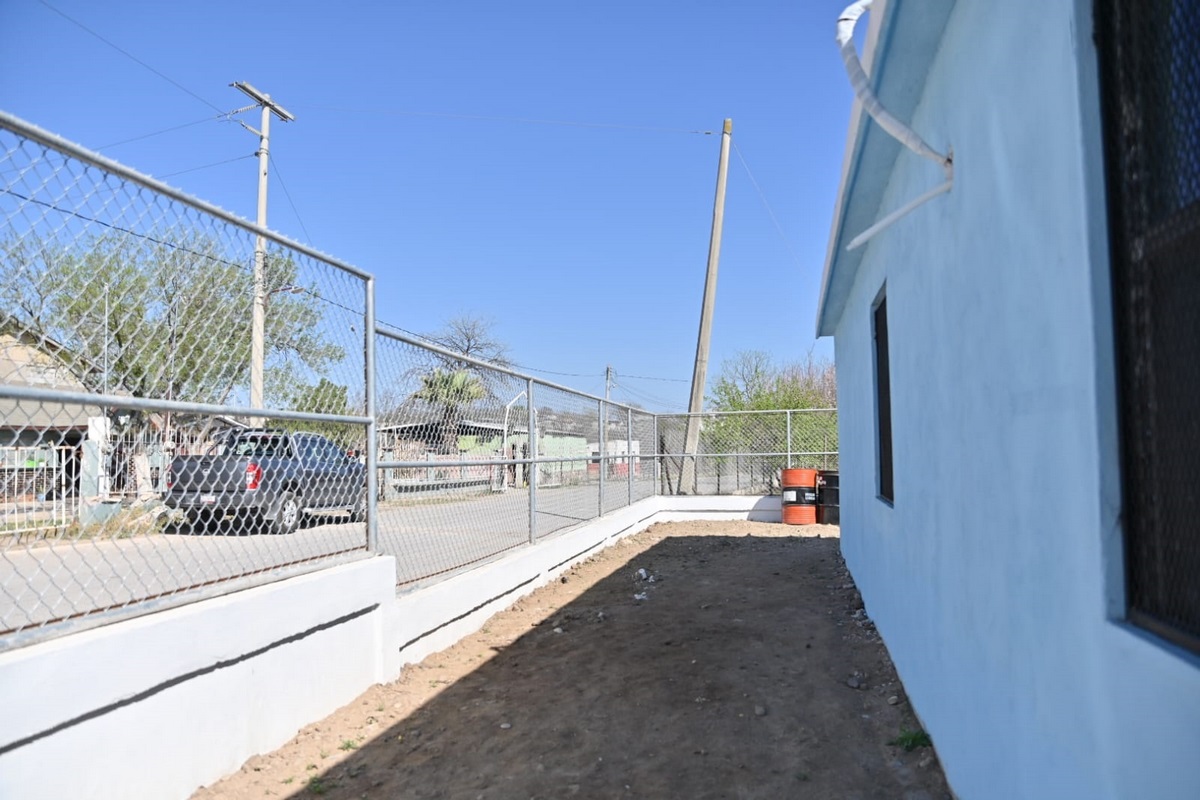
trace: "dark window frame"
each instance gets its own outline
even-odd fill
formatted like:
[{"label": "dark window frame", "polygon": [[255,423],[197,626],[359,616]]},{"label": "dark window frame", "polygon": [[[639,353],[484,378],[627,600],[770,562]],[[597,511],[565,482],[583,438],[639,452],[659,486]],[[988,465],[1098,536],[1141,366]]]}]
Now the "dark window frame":
[{"label": "dark window frame", "polygon": [[876,460],[877,464],[876,475],[877,497],[891,505],[895,503],[893,433],[891,406],[890,356],[886,290],[882,289],[872,307],[871,320],[875,384]]},{"label": "dark window frame", "polygon": [[1177,14],[1157,14],[1138,0],[1095,0],[1094,15],[1100,83],[1110,254],[1122,502],[1121,509],[1125,617],[1130,623],[1194,653],[1200,653],[1200,587],[1194,567],[1200,563],[1200,506],[1189,454],[1200,449],[1200,428],[1187,422],[1196,380],[1190,377],[1200,362],[1200,338],[1195,317],[1185,311],[1200,304],[1200,202],[1200,164],[1196,162],[1199,142],[1183,116],[1186,111],[1175,92],[1194,97],[1200,80],[1200,53],[1187,51],[1187,35],[1176,35],[1200,8],[1199,0],[1185,0],[1171,7]]}]

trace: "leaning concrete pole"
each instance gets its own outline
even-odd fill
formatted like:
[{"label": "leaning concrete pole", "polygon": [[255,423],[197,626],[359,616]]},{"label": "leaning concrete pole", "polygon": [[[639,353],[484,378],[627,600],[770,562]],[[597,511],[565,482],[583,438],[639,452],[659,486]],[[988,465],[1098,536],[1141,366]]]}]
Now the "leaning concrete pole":
[{"label": "leaning concrete pole", "polygon": [[700,414],[702,410],[711,336],[712,318],[715,301],[718,265],[722,231],[728,160],[732,128],[732,119],[725,119],[721,142],[712,226],[703,299],[685,437],[684,462],[679,488],[680,494],[695,493],[697,488],[696,459],[700,429]]}]

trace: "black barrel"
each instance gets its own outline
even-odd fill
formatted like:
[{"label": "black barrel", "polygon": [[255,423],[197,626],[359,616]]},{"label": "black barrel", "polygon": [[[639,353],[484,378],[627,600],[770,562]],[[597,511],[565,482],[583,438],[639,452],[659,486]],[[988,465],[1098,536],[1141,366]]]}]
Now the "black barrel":
[{"label": "black barrel", "polygon": [[840,519],[839,476],[837,471],[821,471],[818,476],[817,485],[817,523],[822,524],[839,525]]}]

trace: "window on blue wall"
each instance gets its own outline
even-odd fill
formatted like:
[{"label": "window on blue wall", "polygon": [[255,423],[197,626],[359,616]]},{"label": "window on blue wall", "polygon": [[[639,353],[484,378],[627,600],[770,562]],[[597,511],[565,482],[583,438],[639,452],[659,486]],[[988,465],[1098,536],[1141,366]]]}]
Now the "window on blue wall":
[{"label": "window on blue wall", "polygon": [[1200,652],[1200,0],[1096,0],[1095,15],[1103,110],[1121,445],[1122,507],[1127,614],[1128,620],[1192,651]]},{"label": "window on blue wall", "polygon": [[876,414],[878,477],[878,495],[889,502],[894,502],[892,438],[892,429],[890,403],[890,373],[886,297],[882,295],[873,310],[872,326],[873,330],[876,394]]}]

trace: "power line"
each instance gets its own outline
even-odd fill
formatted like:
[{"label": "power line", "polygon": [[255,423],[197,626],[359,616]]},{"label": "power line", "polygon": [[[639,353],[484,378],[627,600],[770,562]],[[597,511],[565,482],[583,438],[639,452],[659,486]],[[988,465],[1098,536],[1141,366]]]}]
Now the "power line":
[{"label": "power line", "polygon": [[619,389],[625,396],[639,402],[647,402],[667,409],[686,410],[687,406],[676,401],[671,401],[643,392],[635,390],[621,384],[617,384],[615,388]]},{"label": "power line", "polygon": [[161,175],[156,177],[161,180],[167,178],[214,167],[239,161],[249,158],[254,158],[255,154],[247,154],[241,156],[187,169]]},{"label": "power line", "polygon": [[[55,204],[24,195],[9,188],[0,190],[23,201],[33,203],[42,207],[131,236],[214,262],[249,272],[247,265],[231,261],[153,236],[136,232],[128,228],[107,222]],[[586,378],[603,377],[598,373],[574,373],[541,369],[526,365],[510,364],[510,368],[556,376]],[[362,308],[353,308],[327,297],[318,294],[304,287],[294,287],[327,304],[353,314],[362,314]],[[626,393],[663,406],[681,408],[678,405],[646,393],[631,389],[620,384],[613,384]],[[379,323],[421,340],[443,346],[447,343],[434,337],[412,331],[380,319]],[[637,379],[687,382],[678,379],[643,376],[622,376]],[[244,156],[217,163],[228,163],[250,157]],[[214,164],[182,171],[173,175],[205,168]]]},{"label": "power line", "polygon": [[643,380],[648,380],[668,382],[690,383],[690,379],[669,378],[646,376],[630,375],[623,373],[618,373],[619,377]]},{"label": "power line", "polygon": [[201,124],[207,122],[221,119],[227,116],[223,114],[216,117],[208,117],[195,121],[167,128],[150,133],[106,144],[94,149],[97,151],[101,151],[105,149],[142,140],[156,136]]},{"label": "power line", "polygon": [[434,340],[422,334],[411,331],[393,323],[388,322],[378,318],[378,323],[387,327],[392,328],[408,335],[434,343]]},{"label": "power line", "polygon": [[161,72],[105,38],[82,23],[53,6],[44,0],[38,0],[43,5],[53,11],[133,61],[197,100],[212,108],[220,114],[225,113],[222,109],[185,87]]},{"label": "power line", "polygon": [[732,142],[734,149],[751,183],[757,192],[769,217],[797,267],[801,266],[800,260],[789,239],[787,238],[765,195],[752,173],[736,142]]},{"label": "power line", "polygon": [[351,108],[319,105],[308,107],[315,110],[331,111],[341,113],[360,113],[377,115],[382,114],[402,116],[442,118],[478,121],[505,122],[527,124],[624,130],[665,133],[712,135],[713,131],[707,130],[628,125],[617,123],[606,123],[485,115],[464,114],[458,113],[409,111],[398,109],[364,108]]},{"label": "power line", "polygon": [[534,367],[521,365],[514,365],[515,367],[532,372],[559,376],[572,377],[594,378],[598,377],[598,373],[576,373],[560,372],[549,370],[539,369]]},{"label": "power line", "polygon": [[161,245],[220,264],[246,270],[245,265],[234,262],[206,253],[194,250],[176,243],[145,234],[138,233],[130,229],[94,218],[73,210],[57,206],[52,203],[24,195],[9,188],[2,191],[24,201],[32,203],[68,216],[100,225],[106,228],[157,244]]},{"label": "power line", "polygon": [[304,223],[282,177],[280,170],[277,163],[277,156],[272,154],[269,161],[282,188],[292,210],[303,231],[307,241],[310,245],[313,244],[313,240]]},{"label": "power line", "polygon": [[[9,188],[3,188],[0,192],[9,194],[23,201],[35,204],[62,214],[101,226],[118,232],[200,258],[210,262],[236,268],[247,274],[251,274],[251,267],[244,263],[228,260],[212,254],[199,251],[168,240],[145,234],[89,216],[74,210],[57,206],[52,203],[24,195]],[[336,308],[358,315],[363,315],[363,308],[353,308],[305,287],[296,286],[301,292]]]},{"label": "power line", "polygon": [[[199,251],[150,235],[138,233],[130,229],[95,218],[70,209],[57,206],[52,203],[24,195],[9,188],[0,190],[17,198],[78,219],[100,225],[106,228],[157,244],[213,262],[237,268],[246,272],[250,271],[246,264],[227,260],[211,254]],[[314,292],[306,287],[296,286],[304,293],[329,305],[357,315],[362,313],[362,308],[354,308]],[[512,364],[512,368],[545,374],[570,377],[591,378],[599,377],[597,373],[571,373],[540,369],[524,365]],[[616,384],[624,392],[667,407],[680,407],[668,401]],[[411,331],[380,319],[380,323],[422,340],[444,346],[445,343],[433,337]],[[254,156],[243,156],[222,163],[227,163]],[[656,379],[661,380],[679,380],[675,379]]]}]

